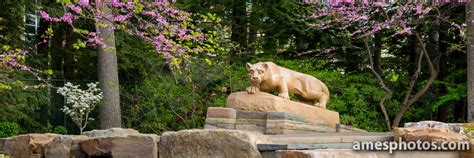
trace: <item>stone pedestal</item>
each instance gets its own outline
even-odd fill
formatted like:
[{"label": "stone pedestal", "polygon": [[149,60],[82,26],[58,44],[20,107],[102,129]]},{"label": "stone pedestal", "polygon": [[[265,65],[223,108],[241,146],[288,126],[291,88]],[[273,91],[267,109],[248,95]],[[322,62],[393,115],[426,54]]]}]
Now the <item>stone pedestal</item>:
[{"label": "stone pedestal", "polygon": [[230,94],[228,98],[226,103],[226,107],[235,109],[237,110],[241,110],[257,112],[282,112],[292,114],[298,116],[303,117],[305,122],[316,124],[324,124],[335,129],[336,125],[340,123],[339,117],[339,113],[334,111],[329,110],[302,103],[297,102],[289,100],[267,93],[263,92],[259,92],[255,94],[249,94],[246,92],[238,92]]},{"label": "stone pedestal", "polygon": [[261,133],[274,135],[277,134],[296,134],[309,133],[332,132],[336,132],[335,128],[330,127],[323,123],[311,123],[306,121],[304,117],[296,115],[291,113],[283,112],[260,112],[250,111],[236,110],[232,108],[210,107],[207,112],[206,122],[205,129],[214,129],[218,128],[227,129],[232,129],[252,131]]}]

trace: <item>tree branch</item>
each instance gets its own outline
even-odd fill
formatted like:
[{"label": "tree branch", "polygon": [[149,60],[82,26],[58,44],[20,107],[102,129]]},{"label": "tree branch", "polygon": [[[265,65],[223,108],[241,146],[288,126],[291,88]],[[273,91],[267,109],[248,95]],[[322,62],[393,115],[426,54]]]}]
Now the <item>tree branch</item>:
[{"label": "tree branch", "polygon": [[370,48],[368,44],[368,36],[365,36],[364,41],[365,46],[367,50],[370,65],[370,69],[374,75],[375,75],[378,80],[379,83],[385,91],[384,96],[380,101],[379,104],[380,107],[384,116],[384,117],[388,130],[391,131],[391,125],[390,120],[385,107],[385,100],[391,95],[391,91],[386,85],[384,82],[384,81],[380,75],[380,74],[377,73],[374,68],[374,63],[372,57],[372,53]]},{"label": "tree branch", "polygon": [[[430,74],[430,76],[426,83],[410,98],[405,100],[404,104],[397,114],[393,122],[393,127],[398,127],[403,116],[403,115],[413,103],[417,101],[430,87],[432,85],[438,74],[438,73],[433,64],[427,50],[425,45],[420,36],[417,32],[414,32],[416,38],[420,45],[421,49],[422,52],[420,53],[426,60],[426,62],[429,68]],[[408,87],[412,89],[407,90],[407,95],[411,95],[410,94],[412,90],[413,86]],[[420,61],[419,63],[419,67],[422,67],[420,66]]]}]

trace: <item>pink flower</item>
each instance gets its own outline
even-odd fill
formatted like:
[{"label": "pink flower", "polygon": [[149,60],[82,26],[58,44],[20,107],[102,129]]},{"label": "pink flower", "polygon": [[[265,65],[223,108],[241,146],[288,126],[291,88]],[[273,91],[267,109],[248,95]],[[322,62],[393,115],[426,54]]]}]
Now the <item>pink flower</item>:
[{"label": "pink flower", "polygon": [[118,22],[122,22],[127,20],[131,17],[128,15],[118,15],[120,16],[115,16],[114,19],[114,21]]},{"label": "pink flower", "polygon": [[79,0],[78,3],[79,5],[84,7],[89,6],[89,0]]},{"label": "pink flower", "polygon": [[116,8],[121,7],[125,4],[116,0],[111,0],[110,3],[111,6]]},{"label": "pink flower", "polygon": [[126,2],[125,7],[128,9],[133,9],[134,3],[135,2]]},{"label": "pink flower", "polygon": [[406,27],[401,30],[396,32],[393,36],[397,35],[401,35],[406,34],[411,35],[412,33],[410,28]]},{"label": "pink flower", "polygon": [[49,14],[42,10],[38,10],[38,12],[41,16],[42,18],[48,21],[51,21],[52,19],[49,15]]},{"label": "pink flower", "polygon": [[80,14],[82,10],[81,7],[73,5],[70,5],[69,7],[70,9],[78,14]]},{"label": "pink flower", "polygon": [[96,36],[96,33],[95,32],[91,32],[87,35],[94,37]]},{"label": "pink flower", "polygon": [[167,52],[163,54],[163,58],[168,59],[170,59],[174,57],[169,53]]},{"label": "pink flower", "polygon": [[156,13],[153,11],[148,11],[144,10],[143,9],[142,14],[152,16],[156,16]]},{"label": "pink flower", "polygon": [[430,8],[422,9],[422,6],[421,5],[417,5],[416,8],[416,10],[415,15],[422,14],[428,14],[430,10]]},{"label": "pink flower", "polygon": [[373,29],[373,32],[377,32],[381,30],[382,30],[382,25],[380,23],[376,23]]},{"label": "pink flower", "polygon": [[95,37],[97,38],[92,38],[88,40],[87,41],[87,42],[93,44],[91,45],[95,45],[102,46],[104,44],[103,41],[102,42],[99,38]]},{"label": "pink flower", "polygon": [[26,50],[21,50],[20,53],[21,55],[25,55],[29,52]]},{"label": "pink flower", "polygon": [[25,71],[29,71],[32,70],[28,67],[24,65],[22,65],[21,68],[21,70]]},{"label": "pink flower", "polygon": [[70,25],[73,23],[73,21],[72,23],[73,18],[71,14],[72,13],[65,13],[61,19],[61,21],[68,23]]},{"label": "pink flower", "polygon": [[179,29],[178,32],[178,37],[181,39],[185,38],[185,37],[187,30],[186,28],[182,29]]}]

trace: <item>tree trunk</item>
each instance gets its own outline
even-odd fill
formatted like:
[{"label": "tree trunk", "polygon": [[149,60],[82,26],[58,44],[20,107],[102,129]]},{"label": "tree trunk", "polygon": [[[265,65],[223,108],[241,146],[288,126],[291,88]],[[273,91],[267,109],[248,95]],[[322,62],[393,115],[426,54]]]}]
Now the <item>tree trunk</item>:
[{"label": "tree trunk", "polygon": [[[64,44],[66,39],[67,31],[65,30],[57,30],[51,41],[51,44],[49,48],[50,58],[50,68],[54,73],[51,78],[52,79],[51,84],[56,87],[61,87],[64,85],[63,78],[63,66],[64,49],[65,45]],[[50,107],[49,112],[50,110],[51,117],[49,121],[53,126],[65,126],[65,114],[60,109],[64,107],[66,104],[64,100],[63,96],[57,93],[57,89],[53,88],[50,88]]]},{"label": "tree trunk", "polygon": [[467,121],[470,122],[474,121],[474,27],[473,23],[474,17],[474,1],[471,1],[467,3],[466,8],[466,13],[467,35],[467,87],[467,117]]},{"label": "tree trunk", "polygon": [[382,67],[382,60],[381,56],[382,44],[382,37],[381,33],[376,33],[375,36],[374,42],[375,44],[375,48],[373,58],[374,65],[374,69],[379,75],[383,76]]},{"label": "tree trunk", "polygon": [[[448,46],[446,42],[448,42],[446,40],[442,41],[439,40],[448,39],[447,30],[439,29],[442,26],[439,26],[438,29],[439,37],[437,46],[438,44],[439,60],[439,67],[438,65],[439,73],[439,77],[438,75],[439,80],[444,80],[446,77],[448,73],[448,56],[447,52]],[[448,120],[449,108],[450,104],[445,104],[447,105],[443,105],[438,108],[437,116],[437,120],[443,122],[454,121],[452,120]],[[437,96],[438,95],[439,96],[446,94],[448,91],[448,89],[446,85],[440,85]],[[456,122],[455,119],[454,122]]]},{"label": "tree trunk", "polygon": [[248,42],[249,48],[248,52],[252,54],[256,52],[256,45],[258,30],[258,26],[257,28],[259,21],[260,21],[258,16],[256,13],[259,7],[258,7],[259,5],[257,1],[252,1],[251,9],[252,11],[250,15],[249,22],[249,29]]},{"label": "tree trunk", "polygon": [[[101,18],[98,22],[96,29],[100,38],[104,44],[103,46],[99,46],[97,53],[98,55],[98,70],[99,86],[103,94],[103,99],[100,106],[100,128],[105,129],[113,127],[121,127],[121,111],[120,106],[119,83],[118,75],[117,58],[116,53],[114,32],[113,28],[113,23],[103,18]],[[96,3],[98,10],[103,13],[103,16],[107,18],[110,17],[110,10],[105,3],[106,0],[97,0]]]},{"label": "tree trunk", "polygon": [[460,100],[455,102],[454,113],[454,122],[465,122],[466,120],[465,121],[466,115],[466,99],[462,99],[464,100]]},{"label": "tree trunk", "polygon": [[235,0],[234,2],[233,0],[232,13],[232,21],[233,19],[232,26],[232,30],[231,39],[239,44],[241,45],[239,46],[245,50],[247,50],[247,24],[246,5],[246,1],[242,0]]},{"label": "tree trunk", "polygon": [[[52,104],[46,104],[48,105],[41,106],[40,109],[40,122],[45,125],[47,125],[49,124],[50,114],[49,109]],[[48,58],[50,55],[49,47],[49,43],[44,43],[37,46],[37,53],[43,58],[49,59]],[[41,35],[44,34],[44,31],[45,33],[48,27],[49,29],[50,23],[45,20],[41,20],[39,24],[39,26],[38,30],[39,34],[37,35],[36,39],[41,39]],[[52,62],[49,60],[48,59],[46,63],[42,63],[42,65],[46,65],[49,66],[48,64]],[[50,88],[50,94],[55,93],[55,89],[54,88]],[[42,67],[42,69],[49,69],[49,67],[47,68]],[[50,81],[49,81],[50,83],[52,82]],[[51,94],[50,97],[52,96]]]}]

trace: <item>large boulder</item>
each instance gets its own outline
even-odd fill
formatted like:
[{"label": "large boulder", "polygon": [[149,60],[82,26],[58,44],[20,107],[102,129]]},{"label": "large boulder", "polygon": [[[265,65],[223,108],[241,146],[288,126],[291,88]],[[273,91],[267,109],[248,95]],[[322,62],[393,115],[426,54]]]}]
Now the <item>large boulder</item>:
[{"label": "large boulder", "polygon": [[9,138],[0,138],[0,151],[3,151],[4,145],[8,139]]},{"label": "large boulder", "polygon": [[5,154],[15,158],[40,158],[43,156],[44,152],[44,146],[49,143],[52,142],[55,137],[59,135],[55,134],[51,134],[47,133],[49,134],[31,134],[21,135],[10,138],[6,141],[4,145],[4,149],[3,149]]},{"label": "large boulder", "polygon": [[318,149],[314,150],[280,150],[276,152],[274,157],[281,158],[422,158],[426,157],[431,158],[460,158],[458,151],[446,151],[442,152],[438,151],[398,151],[394,153],[390,153],[386,151],[355,151],[351,149]]},{"label": "large boulder", "polygon": [[425,128],[449,128],[449,124],[441,122],[435,121],[422,121],[418,122],[408,122],[404,124],[404,127],[408,127]]},{"label": "large boulder", "polygon": [[158,156],[158,143],[159,137],[154,134],[132,134],[124,136],[104,137],[91,138],[80,143],[81,149],[89,156],[111,156],[115,158],[132,158],[136,157],[157,158]]},{"label": "large boulder", "polygon": [[280,112],[291,113],[295,115],[304,117],[305,121],[319,124],[323,123],[332,128],[336,128],[336,124],[340,124],[339,114],[338,112],[332,111],[327,109],[321,108],[306,104],[289,100],[267,93],[263,92],[259,92],[254,94],[249,94],[246,92],[237,92],[229,95],[226,102],[226,107],[233,108],[239,110],[253,111],[262,112]]},{"label": "large boulder", "polygon": [[260,133],[236,130],[214,129],[206,129],[202,130],[198,129],[193,129],[191,130],[186,130],[175,132],[166,132],[162,134],[159,146],[159,156],[164,158],[177,157],[228,157],[251,158],[259,158],[261,156],[257,148],[257,144],[264,143],[271,143],[267,137]]},{"label": "large boulder", "polygon": [[400,139],[404,141],[415,141],[419,140],[424,141],[435,141],[439,142],[446,141],[453,141],[457,142],[461,141],[465,141],[468,139],[467,136],[463,135],[464,134],[454,133],[448,132],[448,128],[416,128],[413,127],[409,128],[395,128],[394,131],[394,140],[397,140],[396,141]]},{"label": "large boulder", "polygon": [[470,144],[469,148],[470,146],[469,150],[464,151],[460,151],[459,154],[460,154],[459,158],[473,158],[474,156],[474,139],[470,139],[469,142],[470,143],[469,146]]},{"label": "large boulder", "polygon": [[85,140],[89,139],[89,137],[82,135],[57,135],[53,140],[53,141],[45,145],[44,150],[44,157],[47,158],[85,158],[86,156],[82,151],[80,148],[79,143]]},{"label": "large boulder", "polygon": [[422,121],[418,122],[409,122],[404,124],[404,127],[407,128],[413,128],[411,127],[418,128],[449,128],[447,129],[451,132],[457,133],[460,133],[462,129],[465,124],[463,123],[447,123],[435,121]]},{"label": "large boulder", "polygon": [[122,136],[126,136],[135,134],[139,134],[139,132],[137,130],[129,128],[125,129],[121,128],[109,128],[111,129],[99,130],[94,130],[85,132],[82,134],[91,137],[109,137]]}]

